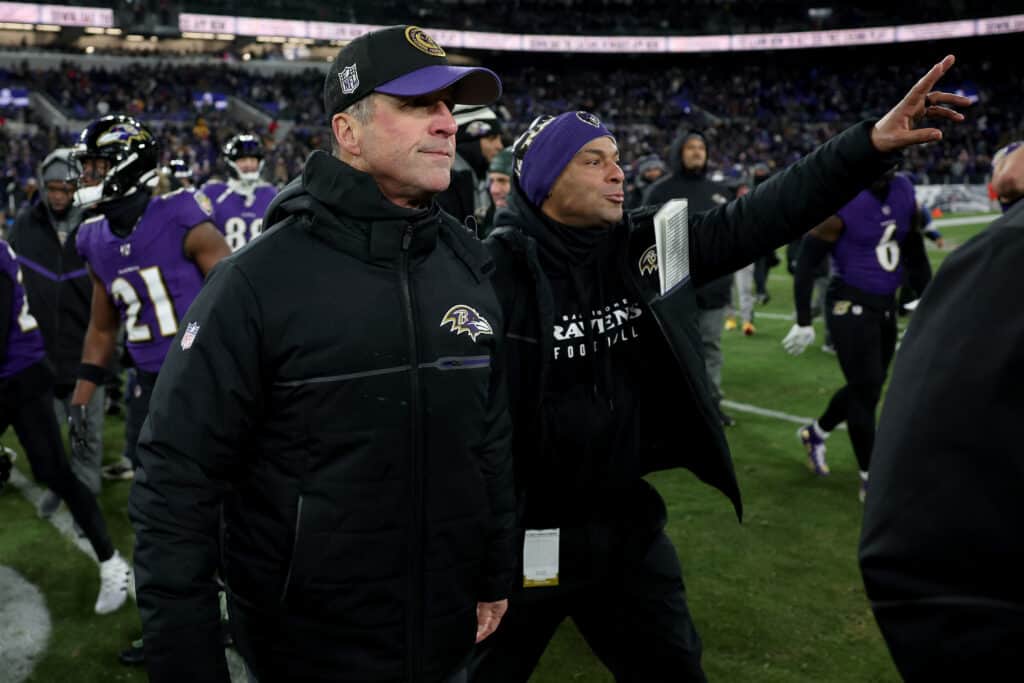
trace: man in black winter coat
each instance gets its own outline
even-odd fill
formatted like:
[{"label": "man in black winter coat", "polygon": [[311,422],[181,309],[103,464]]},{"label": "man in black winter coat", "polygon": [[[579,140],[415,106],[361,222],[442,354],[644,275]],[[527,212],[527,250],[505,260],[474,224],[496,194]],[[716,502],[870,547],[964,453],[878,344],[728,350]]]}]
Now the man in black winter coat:
[{"label": "man in black winter coat", "polygon": [[487,174],[489,164],[503,148],[501,121],[493,109],[486,106],[457,105],[453,112],[458,128],[456,135],[456,153],[452,168],[452,176],[450,186],[436,197],[437,203],[448,213],[475,231],[478,237],[483,237],[485,233],[483,229],[494,205],[487,189]]},{"label": "man in black winter coat", "polygon": [[897,356],[878,428],[870,469],[871,491],[866,502],[859,561],[873,612],[899,671],[906,682],[1016,680],[1024,631],[1024,545],[1021,541],[1024,513],[1024,451],[1021,447],[1020,422],[1024,409],[1024,317],[1021,313],[1020,271],[1024,265],[1024,144],[1009,158],[996,154],[992,184],[1007,212],[945,260],[919,302]]},{"label": "man in black winter coat", "polygon": [[642,477],[656,470],[684,467],[731,499],[738,516],[741,512],[739,486],[703,364],[695,289],[796,237],[835,211],[895,161],[888,153],[942,136],[936,129],[913,130],[925,114],[961,121],[961,115],[924,101],[966,106],[967,98],[929,91],[954,60],[950,56],[934,67],[881,121],[854,126],[741,199],[702,213],[690,213],[688,275],[667,292],[660,292],[657,253],[649,209],[623,216],[623,175],[614,138],[593,113],[575,112],[537,119],[515,144],[515,180],[508,210],[497,215],[495,230],[485,243],[496,259],[495,279],[507,329],[506,362],[512,420],[520,549],[517,584],[508,613],[494,637],[477,648],[470,666],[470,678],[481,683],[526,682],[561,621],[571,616],[589,644],[619,681],[704,681],[700,640],[690,617],[678,557],[664,530],[666,511],[661,497]]},{"label": "man in black winter coat", "polygon": [[160,372],[138,448],[140,464],[128,506],[137,534],[135,562],[147,664],[152,681],[227,681],[227,670],[219,630],[216,574],[225,581],[233,640],[258,683],[333,681],[437,683],[461,680],[472,646],[493,632],[504,613],[512,577],[514,508],[508,409],[498,357],[506,328],[489,278],[494,267],[481,244],[432,200],[449,182],[456,126],[450,110],[454,102],[485,105],[500,96],[500,80],[487,69],[449,66],[443,48],[417,26],[395,26],[358,37],[339,52],[325,79],[324,104],[331,120],[334,155],[314,152],[299,177],[275,198],[263,223],[271,228],[216,268],[189,309]]},{"label": "man in black winter coat", "polygon": [[[55,371],[55,408],[60,423],[66,423],[69,403],[81,358],[83,342],[90,315],[92,284],[84,263],[74,244],[83,212],[71,203],[78,172],[76,163],[70,159],[71,149],[57,149],[45,158],[39,168],[41,191],[40,201],[23,209],[17,217],[10,241],[18,256],[29,301],[43,335],[48,359]],[[105,391],[100,387],[86,406],[88,435],[83,447],[71,449],[71,470],[93,495],[100,493]],[[56,495],[48,491],[40,503],[40,513],[47,517],[55,511],[61,500]]]},{"label": "man in black winter coat", "polygon": [[[669,161],[672,166],[672,174],[651,185],[644,194],[643,205],[661,205],[671,199],[682,198],[687,200],[689,214],[703,213],[725,203],[731,192],[723,185],[707,177],[708,154],[706,137],[698,131],[690,131],[677,137],[669,149]],[[730,272],[707,283],[696,290],[696,300],[699,311],[698,329],[702,340],[705,363],[712,395],[723,425],[730,426],[734,424],[734,419],[721,409],[721,377],[724,360],[721,347],[721,340],[731,297],[732,274]]]}]

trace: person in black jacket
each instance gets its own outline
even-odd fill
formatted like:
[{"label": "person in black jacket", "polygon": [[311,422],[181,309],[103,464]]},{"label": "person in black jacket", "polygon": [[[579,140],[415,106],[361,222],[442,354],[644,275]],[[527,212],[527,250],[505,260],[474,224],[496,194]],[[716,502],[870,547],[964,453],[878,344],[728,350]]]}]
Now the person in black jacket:
[{"label": "person in black jacket", "polygon": [[1016,171],[994,162],[993,186],[1007,212],[947,257],[924,293],[902,341],[879,422],[870,468],[871,492],[866,501],[859,554],[860,567],[871,606],[899,672],[906,682],[1006,680],[1015,678],[1024,631],[1024,552],[1019,535],[1024,522],[1024,462],[1020,441],[1020,420],[1024,412],[1024,318],[1021,311],[1019,282],[1024,253],[1024,146],[1019,148]]},{"label": "person in black jacket", "polygon": [[452,177],[449,187],[435,198],[437,203],[448,213],[472,229],[480,237],[484,236],[488,217],[493,211],[493,203],[488,192],[487,177],[489,164],[504,147],[502,136],[501,120],[492,108],[485,106],[457,105],[453,111],[458,128],[456,135],[456,154],[452,167]]},{"label": "person in black jacket", "polygon": [[295,180],[270,205],[264,224],[272,227],[217,268],[187,313],[158,379],[138,449],[141,464],[128,504],[137,535],[135,562],[147,665],[152,681],[225,681],[228,674],[219,636],[216,574],[225,582],[232,634],[253,678],[261,683],[320,681],[458,681],[473,644],[493,632],[505,609],[512,576],[514,511],[508,406],[498,359],[506,327],[489,277],[494,266],[480,243],[432,200],[449,182],[456,126],[450,111],[453,103],[485,104],[500,96],[500,80],[488,69],[449,66],[443,50],[419,27],[396,26],[366,34],[340,50],[325,80],[324,103],[332,124],[334,155],[315,151]]},{"label": "person in black jacket", "polygon": [[[92,286],[85,264],[74,245],[83,212],[71,202],[78,174],[69,149],[56,149],[40,165],[41,201],[19,212],[10,242],[18,256],[30,304],[40,327],[46,347],[47,357],[55,371],[55,407],[60,423],[66,423],[70,398],[76,379],[86,330],[89,321]],[[104,390],[100,387],[86,406],[88,437],[81,448],[72,449],[71,468],[77,478],[96,496],[101,490],[100,470],[103,454]],[[60,503],[60,497],[48,490],[38,506],[43,517],[50,517]]]},{"label": "person in black jacket", "polygon": [[967,106],[967,98],[929,91],[954,60],[949,56],[930,71],[881,121],[854,126],[744,197],[703,213],[690,213],[686,272],[668,292],[660,292],[657,251],[651,220],[655,207],[623,215],[623,177],[615,141],[597,117],[585,111],[538,119],[515,145],[515,182],[508,210],[496,216],[496,229],[485,243],[496,261],[495,280],[507,327],[506,359],[521,548],[516,591],[498,633],[476,649],[470,667],[471,679],[484,683],[527,681],[560,622],[569,616],[618,681],[703,681],[700,640],[688,611],[680,564],[664,528],[667,512],[659,495],[642,477],[656,470],[684,467],[728,497],[741,516],[740,492],[725,437],[707,379],[697,327],[696,288],[787,242],[830,215],[895,161],[888,153],[916,143],[941,139],[940,130],[912,128],[926,114],[962,121],[962,115],[924,101]]},{"label": "person in black jacket", "polygon": [[[6,241],[0,240],[0,437],[12,426],[21,443],[35,479],[48,487],[66,503],[73,519],[89,542],[99,562],[100,588],[94,608],[96,614],[108,614],[120,608],[126,601],[130,588],[131,569],[112,544],[103,515],[95,497],[72,473],[66,458],[63,441],[53,408],[53,375],[48,363],[39,324],[32,312],[23,284],[23,275],[15,253]],[[9,475],[9,467],[0,467],[5,477]]]},{"label": "person in black jacket", "polygon": [[[690,131],[677,137],[671,146],[668,155],[672,170],[672,174],[656,182],[645,191],[642,204],[647,205],[659,205],[676,198],[686,198],[690,215],[704,212],[727,202],[726,194],[733,194],[723,185],[707,177],[708,154],[706,137],[698,131]],[[703,285],[696,291],[697,305],[700,311],[698,327],[703,344],[704,358],[713,398],[723,425],[728,426],[735,424],[735,420],[721,409],[721,378],[724,359],[721,347],[721,339],[731,298],[731,289],[733,276],[730,272]]]}]

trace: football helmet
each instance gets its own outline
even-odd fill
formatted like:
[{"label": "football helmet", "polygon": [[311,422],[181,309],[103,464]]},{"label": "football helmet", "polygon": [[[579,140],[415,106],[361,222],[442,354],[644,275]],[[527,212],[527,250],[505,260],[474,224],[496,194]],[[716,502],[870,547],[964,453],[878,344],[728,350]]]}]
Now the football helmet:
[{"label": "football helmet", "polygon": [[79,180],[79,186],[75,194],[75,204],[83,208],[130,195],[139,190],[155,187],[158,179],[159,145],[149,130],[133,117],[121,114],[104,116],[90,123],[82,132],[77,143],[72,149],[72,157],[83,169],[88,160],[104,159],[109,162],[109,167],[99,183],[91,185],[86,184],[88,180],[83,173]]},{"label": "football helmet", "polygon": [[[254,184],[259,181],[264,163],[264,152],[262,143],[257,136],[250,134],[236,134],[224,146],[223,151],[230,174],[233,179],[245,184]],[[259,164],[256,171],[244,172],[238,168],[237,161],[243,158],[254,158],[258,160]]]},{"label": "football helmet", "polygon": [[191,167],[182,159],[171,159],[167,164],[168,173],[174,178],[180,180],[193,180],[193,172]]}]

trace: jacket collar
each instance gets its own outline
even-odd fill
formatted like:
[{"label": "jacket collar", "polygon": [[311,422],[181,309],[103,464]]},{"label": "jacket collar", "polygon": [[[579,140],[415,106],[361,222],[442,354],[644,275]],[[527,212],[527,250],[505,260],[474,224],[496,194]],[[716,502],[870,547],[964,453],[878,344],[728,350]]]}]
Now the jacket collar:
[{"label": "jacket collar", "polygon": [[357,170],[323,151],[316,151],[307,160],[301,177],[294,180],[278,195],[268,208],[267,225],[273,225],[289,217],[304,219],[311,233],[334,247],[369,262],[390,262],[398,259],[406,249],[411,257],[422,255],[435,249],[442,213],[434,202],[428,209],[419,210],[400,207],[385,199],[372,176]]}]

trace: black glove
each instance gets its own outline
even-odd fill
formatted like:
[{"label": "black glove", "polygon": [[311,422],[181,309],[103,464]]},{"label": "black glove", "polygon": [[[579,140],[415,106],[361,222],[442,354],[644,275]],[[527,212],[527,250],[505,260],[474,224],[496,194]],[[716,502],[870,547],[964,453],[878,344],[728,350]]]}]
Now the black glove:
[{"label": "black glove", "polygon": [[85,452],[89,433],[85,405],[77,405],[71,404],[68,411],[69,433],[69,438],[72,450],[76,454]]}]

